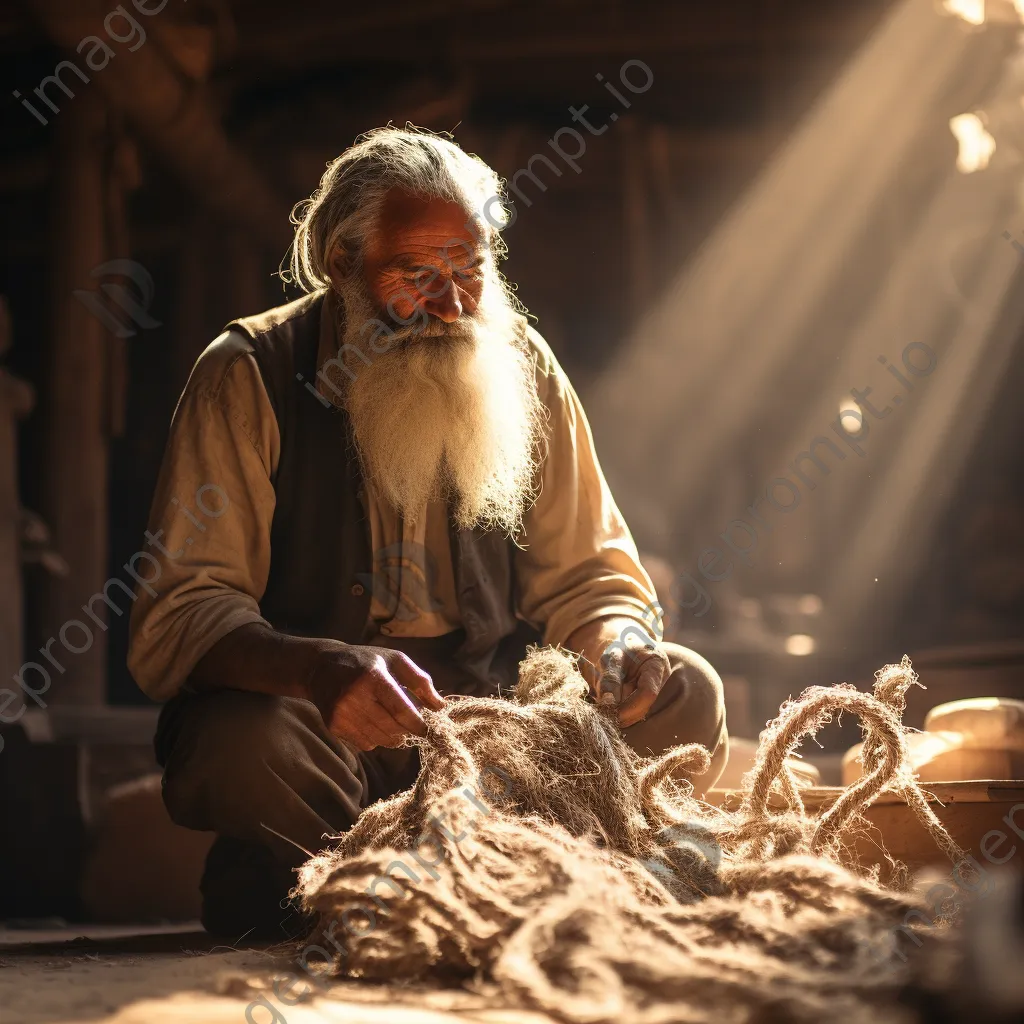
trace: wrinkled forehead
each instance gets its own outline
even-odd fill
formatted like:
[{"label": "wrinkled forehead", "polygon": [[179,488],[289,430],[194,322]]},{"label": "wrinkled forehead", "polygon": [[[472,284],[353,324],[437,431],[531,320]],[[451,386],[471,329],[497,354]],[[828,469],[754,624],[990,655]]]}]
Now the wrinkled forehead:
[{"label": "wrinkled forehead", "polygon": [[448,258],[458,262],[480,253],[481,246],[469,213],[461,203],[437,197],[427,198],[394,189],[386,197],[370,241],[368,254],[373,263],[386,264],[405,256]]}]

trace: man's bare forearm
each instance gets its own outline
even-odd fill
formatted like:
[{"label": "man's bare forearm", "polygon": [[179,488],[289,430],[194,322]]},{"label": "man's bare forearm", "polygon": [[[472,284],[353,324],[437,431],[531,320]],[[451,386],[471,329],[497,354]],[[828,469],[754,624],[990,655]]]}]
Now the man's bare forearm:
[{"label": "man's bare forearm", "polygon": [[191,674],[193,684],[202,689],[229,688],[274,695],[312,699],[309,684],[317,654],[326,643],[280,633],[261,623],[247,623],[226,634],[200,660]]},{"label": "man's bare forearm", "polygon": [[439,710],[444,701],[436,691],[429,676],[400,652],[320,638],[295,637],[275,631],[262,623],[248,623],[225,635],[200,661],[192,672],[192,683],[200,689],[236,689],[276,696],[307,699],[317,707],[329,732],[361,750],[400,745],[410,735],[425,735],[424,721],[409,692],[427,709]]}]

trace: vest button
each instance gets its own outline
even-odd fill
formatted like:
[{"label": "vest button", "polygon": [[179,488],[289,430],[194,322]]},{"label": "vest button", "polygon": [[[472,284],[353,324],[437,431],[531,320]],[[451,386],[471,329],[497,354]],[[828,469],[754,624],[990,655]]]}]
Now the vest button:
[{"label": "vest button", "polygon": [[362,596],[364,592],[364,587],[359,583],[355,583],[351,588],[351,594],[357,597]]}]

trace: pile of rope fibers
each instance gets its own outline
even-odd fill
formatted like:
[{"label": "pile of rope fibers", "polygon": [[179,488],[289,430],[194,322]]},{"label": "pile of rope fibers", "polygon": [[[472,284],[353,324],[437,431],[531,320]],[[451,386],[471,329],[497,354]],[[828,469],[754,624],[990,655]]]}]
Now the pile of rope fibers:
[{"label": "pile of rope fibers", "polygon": [[[923,900],[907,889],[881,886],[876,874],[856,875],[839,863],[864,808],[883,790],[900,792],[953,861],[962,855],[931,810],[910,770],[902,717],[907,689],[917,681],[908,659],[877,672],[873,696],[848,685],[813,687],[783,706],[764,734],[740,810],[730,813],[696,800],[683,776],[708,769],[709,751],[696,744],[677,747],[655,759],[641,759],[622,740],[613,711],[586,701],[587,687],[570,656],[549,648],[529,652],[512,700],[467,697],[451,700],[443,711],[424,714],[428,735],[420,742],[422,769],[413,788],[367,808],[335,847],[302,866],[296,891],[321,920],[353,920],[331,969],[335,974],[378,981],[413,980],[436,988],[466,985],[490,994],[491,1005],[539,1011],[571,1024],[691,1022],[880,1021],[901,985],[900,964],[879,962],[870,945]],[[821,817],[808,816],[785,759],[803,739],[844,711],[859,716],[865,735],[865,772]],[[444,862],[414,883],[394,871],[395,863],[426,833],[444,848]],[[487,769],[498,769],[512,779],[506,798],[483,813],[459,791],[476,786]],[[386,914],[367,900],[368,886],[390,869],[402,896],[388,899]],[[377,912],[376,927],[366,926],[368,905]],[[446,824],[442,832],[430,825],[434,814]]]}]

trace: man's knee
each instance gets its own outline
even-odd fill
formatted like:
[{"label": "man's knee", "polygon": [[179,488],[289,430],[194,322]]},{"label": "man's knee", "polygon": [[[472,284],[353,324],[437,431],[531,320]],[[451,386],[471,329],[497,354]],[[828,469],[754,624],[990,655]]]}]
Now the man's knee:
[{"label": "man's knee", "polygon": [[666,698],[663,706],[673,719],[685,738],[680,742],[698,742],[713,751],[718,744],[725,730],[725,708],[723,684],[720,676],[710,663],[696,652],[675,644],[667,643],[663,646],[669,658],[671,672],[659,700]]},{"label": "man's knee", "polygon": [[314,706],[280,697],[228,689],[186,696],[167,752],[163,786],[164,800],[173,821],[190,828],[220,830],[242,810],[258,801],[261,793],[273,793],[297,768],[301,759],[295,757],[299,731],[316,728],[319,716]]},{"label": "man's knee", "polygon": [[673,746],[698,742],[712,753],[712,765],[704,781],[704,789],[713,784],[724,768],[728,752],[723,686],[720,676],[707,660],[690,650],[675,644],[667,643],[662,645],[670,660],[670,674],[646,719],[624,731],[625,738],[643,756],[657,756]]}]

